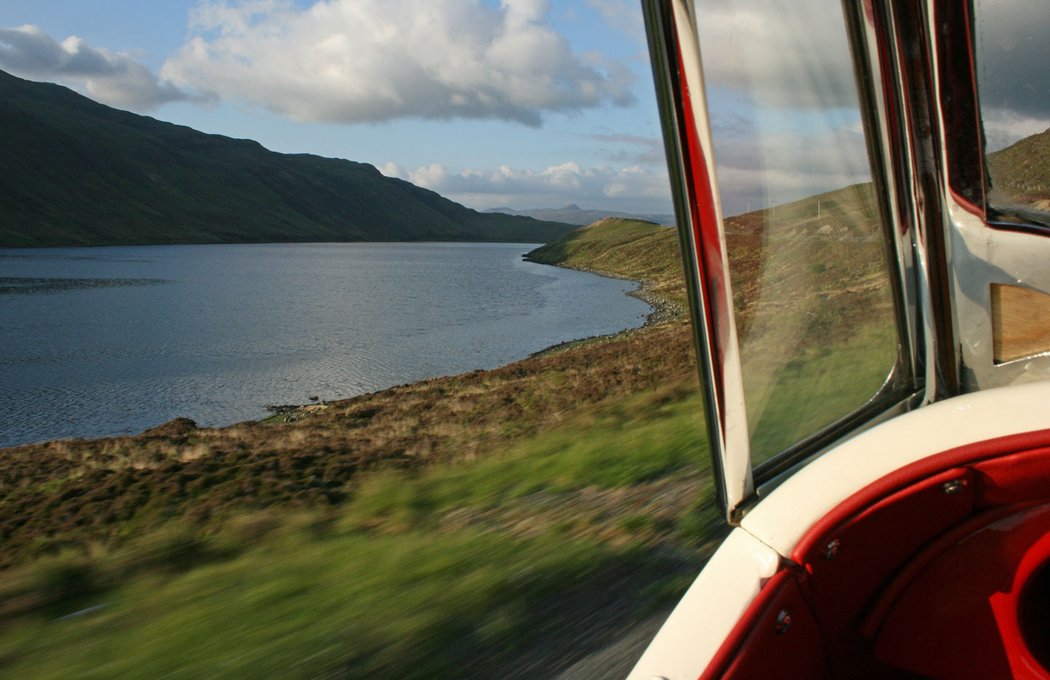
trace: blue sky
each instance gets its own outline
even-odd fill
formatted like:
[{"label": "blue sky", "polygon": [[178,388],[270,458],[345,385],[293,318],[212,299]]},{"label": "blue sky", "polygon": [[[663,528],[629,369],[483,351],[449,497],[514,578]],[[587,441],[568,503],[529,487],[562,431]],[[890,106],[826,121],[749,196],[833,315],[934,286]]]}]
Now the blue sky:
[{"label": "blue sky", "polygon": [[293,0],[92,0],[5,0],[0,5],[0,68],[24,78],[61,83],[104,103],[212,133],[256,139],[274,151],[311,153],[366,162],[478,209],[556,207],[575,202],[586,208],[670,213],[671,207],[640,9],[636,0]]}]

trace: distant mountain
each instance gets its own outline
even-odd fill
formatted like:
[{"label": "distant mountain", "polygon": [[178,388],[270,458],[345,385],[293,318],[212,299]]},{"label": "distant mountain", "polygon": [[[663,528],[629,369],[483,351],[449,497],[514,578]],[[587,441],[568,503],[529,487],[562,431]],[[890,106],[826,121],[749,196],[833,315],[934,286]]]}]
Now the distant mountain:
[{"label": "distant mountain", "polygon": [[208,134],[104,106],[57,85],[26,81],[0,71],[0,247],[239,242],[401,241],[477,241],[550,242],[571,230],[572,226],[517,216],[480,213],[401,180],[385,177],[371,165],[304,154],[288,155],[269,151],[256,142]]},{"label": "distant mountain", "polygon": [[502,207],[488,210],[487,213],[501,213],[519,216],[526,216],[538,219],[584,226],[605,218],[613,217],[617,218],[641,220],[666,225],[675,225],[675,217],[670,214],[633,214],[613,211],[593,210],[581,209],[577,204],[571,204],[561,208],[553,208],[518,210]]}]

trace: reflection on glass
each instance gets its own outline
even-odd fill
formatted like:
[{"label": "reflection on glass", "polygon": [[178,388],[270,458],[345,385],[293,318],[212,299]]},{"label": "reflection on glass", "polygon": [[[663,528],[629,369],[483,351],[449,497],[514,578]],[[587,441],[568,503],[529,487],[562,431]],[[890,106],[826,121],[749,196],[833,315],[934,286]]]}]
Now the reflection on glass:
[{"label": "reflection on glass", "polygon": [[700,5],[698,20],[715,139],[717,171],[724,211],[743,367],[753,463],[757,465],[862,406],[877,393],[892,371],[897,358],[897,334],[880,228],[881,218],[870,180],[870,170],[840,6],[837,2],[767,0],[745,5],[717,0]]},{"label": "reflection on glass", "polygon": [[1042,0],[979,0],[975,3],[976,17],[977,71],[985,136],[990,187],[988,203],[1004,219],[1050,224],[1050,77],[1050,50],[1045,35],[1050,22],[1050,4]]}]

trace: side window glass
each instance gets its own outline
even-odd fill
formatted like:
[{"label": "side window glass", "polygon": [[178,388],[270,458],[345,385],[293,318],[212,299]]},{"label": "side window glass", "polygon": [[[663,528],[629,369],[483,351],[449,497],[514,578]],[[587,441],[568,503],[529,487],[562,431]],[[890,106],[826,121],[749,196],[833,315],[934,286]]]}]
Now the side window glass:
[{"label": "side window glass", "polygon": [[989,188],[988,207],[996,219],[1050,225],[1050,67],[1050,44],[1046,39],[1046,30],[1050,23],[1050,4],[1042,0],[975,0],[975,35],[980,106],[984,127]]},{"label": "side window glass", "polygon": [[716,0],[699,4],[697,19],[715,147],[716,168],[726,228],[753,464],[758,465],[859,409],[880,392],[897,364],[899,338],[882,235],[882,215],[872,187],[870,165],[840,2],[770,0],[743,4]]}]

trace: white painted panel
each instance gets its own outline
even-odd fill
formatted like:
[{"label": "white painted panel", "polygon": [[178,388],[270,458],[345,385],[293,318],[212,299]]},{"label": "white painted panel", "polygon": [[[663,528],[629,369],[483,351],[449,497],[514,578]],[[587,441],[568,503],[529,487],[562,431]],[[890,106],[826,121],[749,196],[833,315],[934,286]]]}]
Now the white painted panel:
[{"label": "white painted panel", "polygon": [[727,537],[682,599],[633,670],[628,680],[652,680],[659,677],[668,680],[697,680],[726,637],[760,591],[766,580],[776,573],[780,556],[745,532],[737,528]]},{"label": "white painted panel", "polygon": [[783,555],[789,556],[805,532],[833,508],[867,485],[910,463],[960,446],[1009,435],[1050,428],[1050,382],[992,389],[951,398],[888,421],[838,445],[804,467],[753,508],[740,526]]}]

